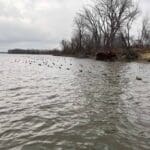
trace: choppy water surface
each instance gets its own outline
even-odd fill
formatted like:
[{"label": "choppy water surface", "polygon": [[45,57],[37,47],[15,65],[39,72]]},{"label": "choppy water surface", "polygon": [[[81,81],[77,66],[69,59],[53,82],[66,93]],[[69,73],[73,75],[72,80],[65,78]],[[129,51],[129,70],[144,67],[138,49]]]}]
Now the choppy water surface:
[{"label": "choppy water surface", "polygon": [[[65,58],[61,57],[28,55],[0,55],[0,150],[149,150],[150,148],[150,64],[138,63],[121,63],[117,62],[113,63],[102,62],[86,59]],[[136,76],[140,77],[144,80],[140,81],[136,80]]]}]

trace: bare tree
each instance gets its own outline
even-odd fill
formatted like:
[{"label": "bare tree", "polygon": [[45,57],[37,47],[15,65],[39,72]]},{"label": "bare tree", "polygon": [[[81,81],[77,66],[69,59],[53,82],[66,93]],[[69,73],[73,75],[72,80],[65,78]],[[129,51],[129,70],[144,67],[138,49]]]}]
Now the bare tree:
[{"label": "bare tree", "polygon": [[131,47],[131,43],[132,39],[130,34],[133,22],[134,22],[140,11],[139,12],[138,6],[134,6],[136,7],[132,7],[129,9],[130,15],[128,17],[127,22],[126,20],[125,24],[121,29],[121,33],[122,37],[124,40],[123,41],[126,49],[127,47],[129,49]]},{"label": "bare tree", "polygon": [[62,40],[61,43],[62,49],[64,53],[71,53],[71,42],[67,40]]},{"label": "bare tree", "polygon": [[[104,44],[106,48],[111,50],[113,47],[113,43],[117,33],[120,29],[121,30],[126,24],[129,32],[130,29],[131,27],[131,22],[133,22],[138,12],[138,9],[134,4],[132,0],[97,0],[96,6],[94,6],[95,10],[97,13],[99,17],[101,31],[103,32],[104,38]],[[128,31],[128,35],[129,35],[129,33]]]},{"label": "bare tree", "polygon": [[[93,54],[100,50],[102,47],[104,50],[108,50],[108,52],[111,52],[114,47],[114,44],[118,43],[114,40],[120,39],[121,41],[122,39],[123,47],[127,48],[130,47],[131,43],[131,39],[130,32],[133,23],[136,18],[138,13],[139,13],[139,10],[137,6],[134,2],[134,0],[93,0],[94,4],[93,5],[89,5],[79,12],[74,20],[75,28],[74,33],[70,42],[69,44],[68,42],[66,47],[68,50],[68,44],[72,51],[72,52],[81,53],[85,52],[83,53],[89,52]],[[63,45],[67,43],[63,43],[62,43]]]},{"label": "bare tree", "polygon": [[79,15],[83,17],[85,21],[85,23],[86,31],[87,31],[90,36],[91,34],[91,38],[94,50],[95,49],[99,49],[101,46],[101,38],[102,36],[101,31],[99,27],[100,23],[99,25],[99,19],[98,21],[97,15],[96,13],[92,7],[88,8],[84,8],[82,12]]},{"label": "bare tree", "polygon": [[84,34],[85,28],[84,18],[81,16],[77,15],[75,19],[74,18],[74,23],[76,28],[75,29],[75,34],[74,32],[76,40],[76,42],[78,43],[77,47],[78,45],[77,49],[81,51],[83,47],[82,44]]},{"label": "bare tree", "polygon": [[143,20],[142,25],[141,38],[141,40],[144,46],[148,45],[150,41],[150,21],[148,17],[145,17]]}]

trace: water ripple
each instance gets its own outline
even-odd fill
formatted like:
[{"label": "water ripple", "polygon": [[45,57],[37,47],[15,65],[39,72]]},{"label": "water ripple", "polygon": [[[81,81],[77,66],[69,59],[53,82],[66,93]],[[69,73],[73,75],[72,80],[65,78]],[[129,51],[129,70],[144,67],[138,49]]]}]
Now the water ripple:
[{"label": "water ripple", "polygon": [[[150,128],[149,130],[150,122],[150,97],[149,93],[150,89],[150,68],[149,64],[135,63],[102,62],[86,59],[64,58],[65,57],[18,55],[0,55],[0,129],[0,150],[79,150],[144,150],[150,150]],[[139,81],[136,80],[136,76],[140,76],[143,80]]]}]

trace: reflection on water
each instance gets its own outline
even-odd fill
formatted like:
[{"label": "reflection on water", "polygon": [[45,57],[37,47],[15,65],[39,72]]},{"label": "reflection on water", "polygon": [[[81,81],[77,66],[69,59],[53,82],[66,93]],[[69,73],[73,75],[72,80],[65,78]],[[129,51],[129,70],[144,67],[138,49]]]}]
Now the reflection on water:
[{"label": "reflection on water", "polygon": [[[113,63],[99,62],[93,60],[68,58],[47,56],[13,55],[0,55],[0,150],[47,150],[51,149],[58,150],[127,150],[150,150],[150,100],[150,75],[150,64],[126,63],[121,63],[117,62]],[[137,81],[136,78],[137,75],[144,79],[141,81]]]}]

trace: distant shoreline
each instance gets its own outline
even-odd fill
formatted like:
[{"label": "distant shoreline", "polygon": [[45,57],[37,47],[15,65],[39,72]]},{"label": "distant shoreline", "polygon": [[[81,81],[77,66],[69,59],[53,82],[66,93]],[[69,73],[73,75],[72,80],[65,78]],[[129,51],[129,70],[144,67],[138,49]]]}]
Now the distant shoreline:
[{"label": "distant shoreline", "polygon": [[43,50],[29,49],[25,50],[27,49],[10,49],[12,50],[7,50],[9,51],[5,53],[10,54],[19,54],[34,55],[45,55],[60,56],[69,57],[84,58],[91,58],[91,56],[87,56],[79,54],[78,55],[76,54],[67,54],[63,51],[55,49],[53,50]]},{"label": "distant shoreline", "polygon": [[9,51],[8,49],[8,54],[37,54],[42,55],[40,54],[51,55],[60,55],[61,53],[61,51],[55,49],[53,50],[44,50],[30,49],[10,49]]},{"label": "distant shoreline", "polygon": [[0,54],[8,54],[8,52],[0,52]]}]

